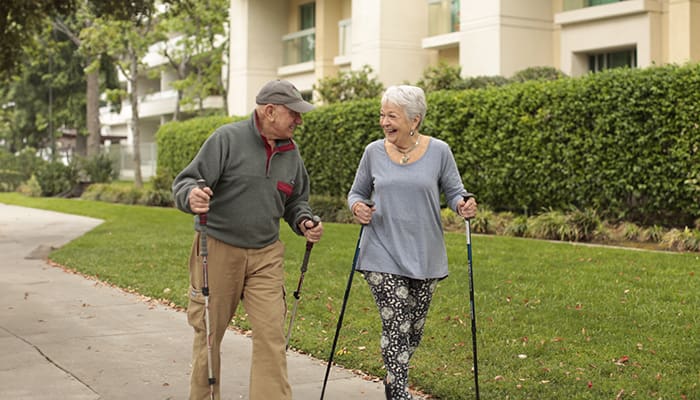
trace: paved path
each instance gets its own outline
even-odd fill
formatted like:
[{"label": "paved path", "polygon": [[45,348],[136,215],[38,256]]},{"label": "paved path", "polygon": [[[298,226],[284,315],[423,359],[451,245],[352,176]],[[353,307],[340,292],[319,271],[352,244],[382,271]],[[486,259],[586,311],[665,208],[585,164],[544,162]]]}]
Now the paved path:
[{"label": "paved path", "polygon": [[[58,248],[103,222],[96,219],[0,204],[0,399],[27,400],[121,400],[161,399],[182,400],[187,399],[192,333],[184,313],[159,305],[146,303],[139,297],[47,264],[45,257],[52,248]],[[222,345],[222,399],[247,399],[248,370],[252,341],[247,337],[229,330]],[[289,351],[289,374],[295,400],[318,399],[326,368],[323,362]],[[342,369],[332,368],[325,398],[329,400],[359,399],[384,400],[383,386]]]}]

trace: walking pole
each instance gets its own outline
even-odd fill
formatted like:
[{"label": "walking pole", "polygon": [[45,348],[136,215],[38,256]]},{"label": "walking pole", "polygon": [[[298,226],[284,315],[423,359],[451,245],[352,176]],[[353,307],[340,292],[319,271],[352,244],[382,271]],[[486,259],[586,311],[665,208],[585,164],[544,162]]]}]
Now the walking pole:
[{"label": "walking pole", "polygon": [[[478,375],[477,350],[476,324],[474,300],[473,272],[472,263],[471,231],[469,218],[465,218],[466,234],[466,238],[468,258],[469,291],[470,301],[471,326],[473,357],[474,375],[476,399],[479,400],[480,398],[479,394]],[[468,199],[466,196],[465,201]]]},{"label": "walking pole", "polygon": [[[306,243],[306,249],[301,267],[301,272],[296,291],[293,294],[295,300],[292,313],[290,319],[286,339],[286,349],[288,349],[292,332],[292,330],[295,319],[300,298],[301,289],[303,284],[304,277],[307,269],[310,253],[314,244],[308,240]],[[317,226],[320,222],[320,217],[314,215],[312,219],[313,224],[312,228]]]},{"label": "walking pole", "polygon": [[[361,226],[355,251],[351,269],[347,284],[341,309],[331,350],[326,370],[320,399],[323,400],[328,379],[340,331],[345,311],[351,288],[357,261],[360,249],[362,236],[365,225],[361,225]],[[362,201],[369,207],[373,207],[375,202],[369,200]]]},{"label": "walking pole", "polygon": [[[209,306],[208,268],[207,259],[208,254],[207,243],[207,214],[204,213],[199,214],[200,236],[200,254],[202,258],[203,285],[201,290],[205,301],[205,320],[207,344],[208,379],[210,394],[210,400],[214,400],[214,386],[216,382],[216,378],[214,376],[212,362],[212,353],[210,325]],[[200,189],[204,189],[207,185],[204,179],[197,180],[197,184]]]}]

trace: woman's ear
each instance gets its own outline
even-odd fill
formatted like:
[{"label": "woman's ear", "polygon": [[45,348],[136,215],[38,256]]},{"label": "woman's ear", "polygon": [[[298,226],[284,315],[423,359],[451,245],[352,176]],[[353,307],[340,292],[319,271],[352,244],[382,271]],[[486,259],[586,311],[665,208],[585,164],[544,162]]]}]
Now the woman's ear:
[{"label": "woman's ear", "polygon": [[418,130],[419,124],[420,126],[421,118],[420,116],[419,116],[415,116],[412,123],[412,130]]}]

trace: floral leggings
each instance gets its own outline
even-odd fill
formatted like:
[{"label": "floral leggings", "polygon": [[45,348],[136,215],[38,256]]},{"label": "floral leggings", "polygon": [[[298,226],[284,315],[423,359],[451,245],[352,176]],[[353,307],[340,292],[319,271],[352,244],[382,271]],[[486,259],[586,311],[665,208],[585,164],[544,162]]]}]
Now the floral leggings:
[{"label": "floral leggings", "polygon": [[422,337],[426,317],[438,279],[419,280],[391,274],[372,272],[365,272],[364,276],[374,297],[382,322],[382,334],[380,343],[383,359],[387,373],[385,384],[386,395],[388,400],[408,400],[412,399],[408,389],[408,370],[409,362]]}]

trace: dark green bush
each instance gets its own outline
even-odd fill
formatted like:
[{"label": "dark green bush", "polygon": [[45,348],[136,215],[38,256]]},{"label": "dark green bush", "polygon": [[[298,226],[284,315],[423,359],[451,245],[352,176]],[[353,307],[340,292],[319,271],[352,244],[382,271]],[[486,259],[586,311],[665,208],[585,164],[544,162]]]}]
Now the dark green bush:
[{"label": "dark green bush", "polygon": [[164,184],[172,181],[177,174],[188,165],[206,139],[219,127],[231,122],[247,118],[248,116],[240,117],[212,116],[192,119],[184,121],[175,121],[162,125],[156,133],[157,149],[157,173],[160,179],[159,188]]},{"label": "dark green bush", "polygon": [[337,196],[319,195],[311,195],[309,201],[311,207],[316,215],[318,215],[323,221],[347,223],[352,222],[353,218],[352,214],[347,206],[346,198]]},{"label": "dark green bush", "polygon": [[313,85],[313,89],[317,94],[320,101],[324,104],[328,104],[366,99],[371,99],[380,97],[384,89],[382,83],[375,77],[371,77],[373,70],[369,65],[365,65],[360,71],[340,71],[334,76],[326,77],[319,80],[318,83]]},{"label": "dark green bush", "polygon": [[28,147],[24,149],[15,155],[9,152],[4,148],[0,148],[0,191],[14,191],[24,182],[28,180],[40,165],[44,162],[37,154],[36,149]]},{"label": "dark green bush", "polygon": [[45,162],[37,168],[36,175],[37,180],[41,189],[42,196],[48,197],[60,195],[70,192],[73,187],[79,182],[79,171],[75,162],[72,162],[67,165],[59,161],[52,161],[50,162]]},{"label": "dark green bush", "polygon": [[[698,108],[700,101],[700,65],[688,65],[637,69],[615,69],[581,77],[549,81],[537,80],[478,90],[428,92],[428,113],[421,132],[450,143],[467,189],[476,194],[481,204],[488,204],[496,212],[507,211],[527,215],[543,210],[595,209],[599,217],[616,221],[626,220],[644,225],[691,226],[700,215],[700,127]],[[322,107],[304,115],[304,124],[299,127],[295,137],[311,177],[311,189],[313,194],[345,197],[351,185],[363,150],[372,140],[384,138],[378,123],[379,99],[338,103]],[[159,167],[178,172],[190,161],[203,141],[223,121],[195,120],[187,126],[169,126],[159,131]]]},{"label": "dark green bush", "polygon": [[118,177],[118,171],[115,167],[114,162],[107,153],[101,153],[88,158],[79,158],[78,164],[79,163],[81,171],[84,175],[83,178],[87,181],[93,183],[105,183],[110,182]]},{"label": "dark green bush", "polygon": [[125,186],[121,185],[101,184],[91,184],[81,195],[82,199],[134,205],[139,205],[165,207],[171,207],[174,203],[170,189],[165,190],[159,189],[137,188],[131,185]]}]

